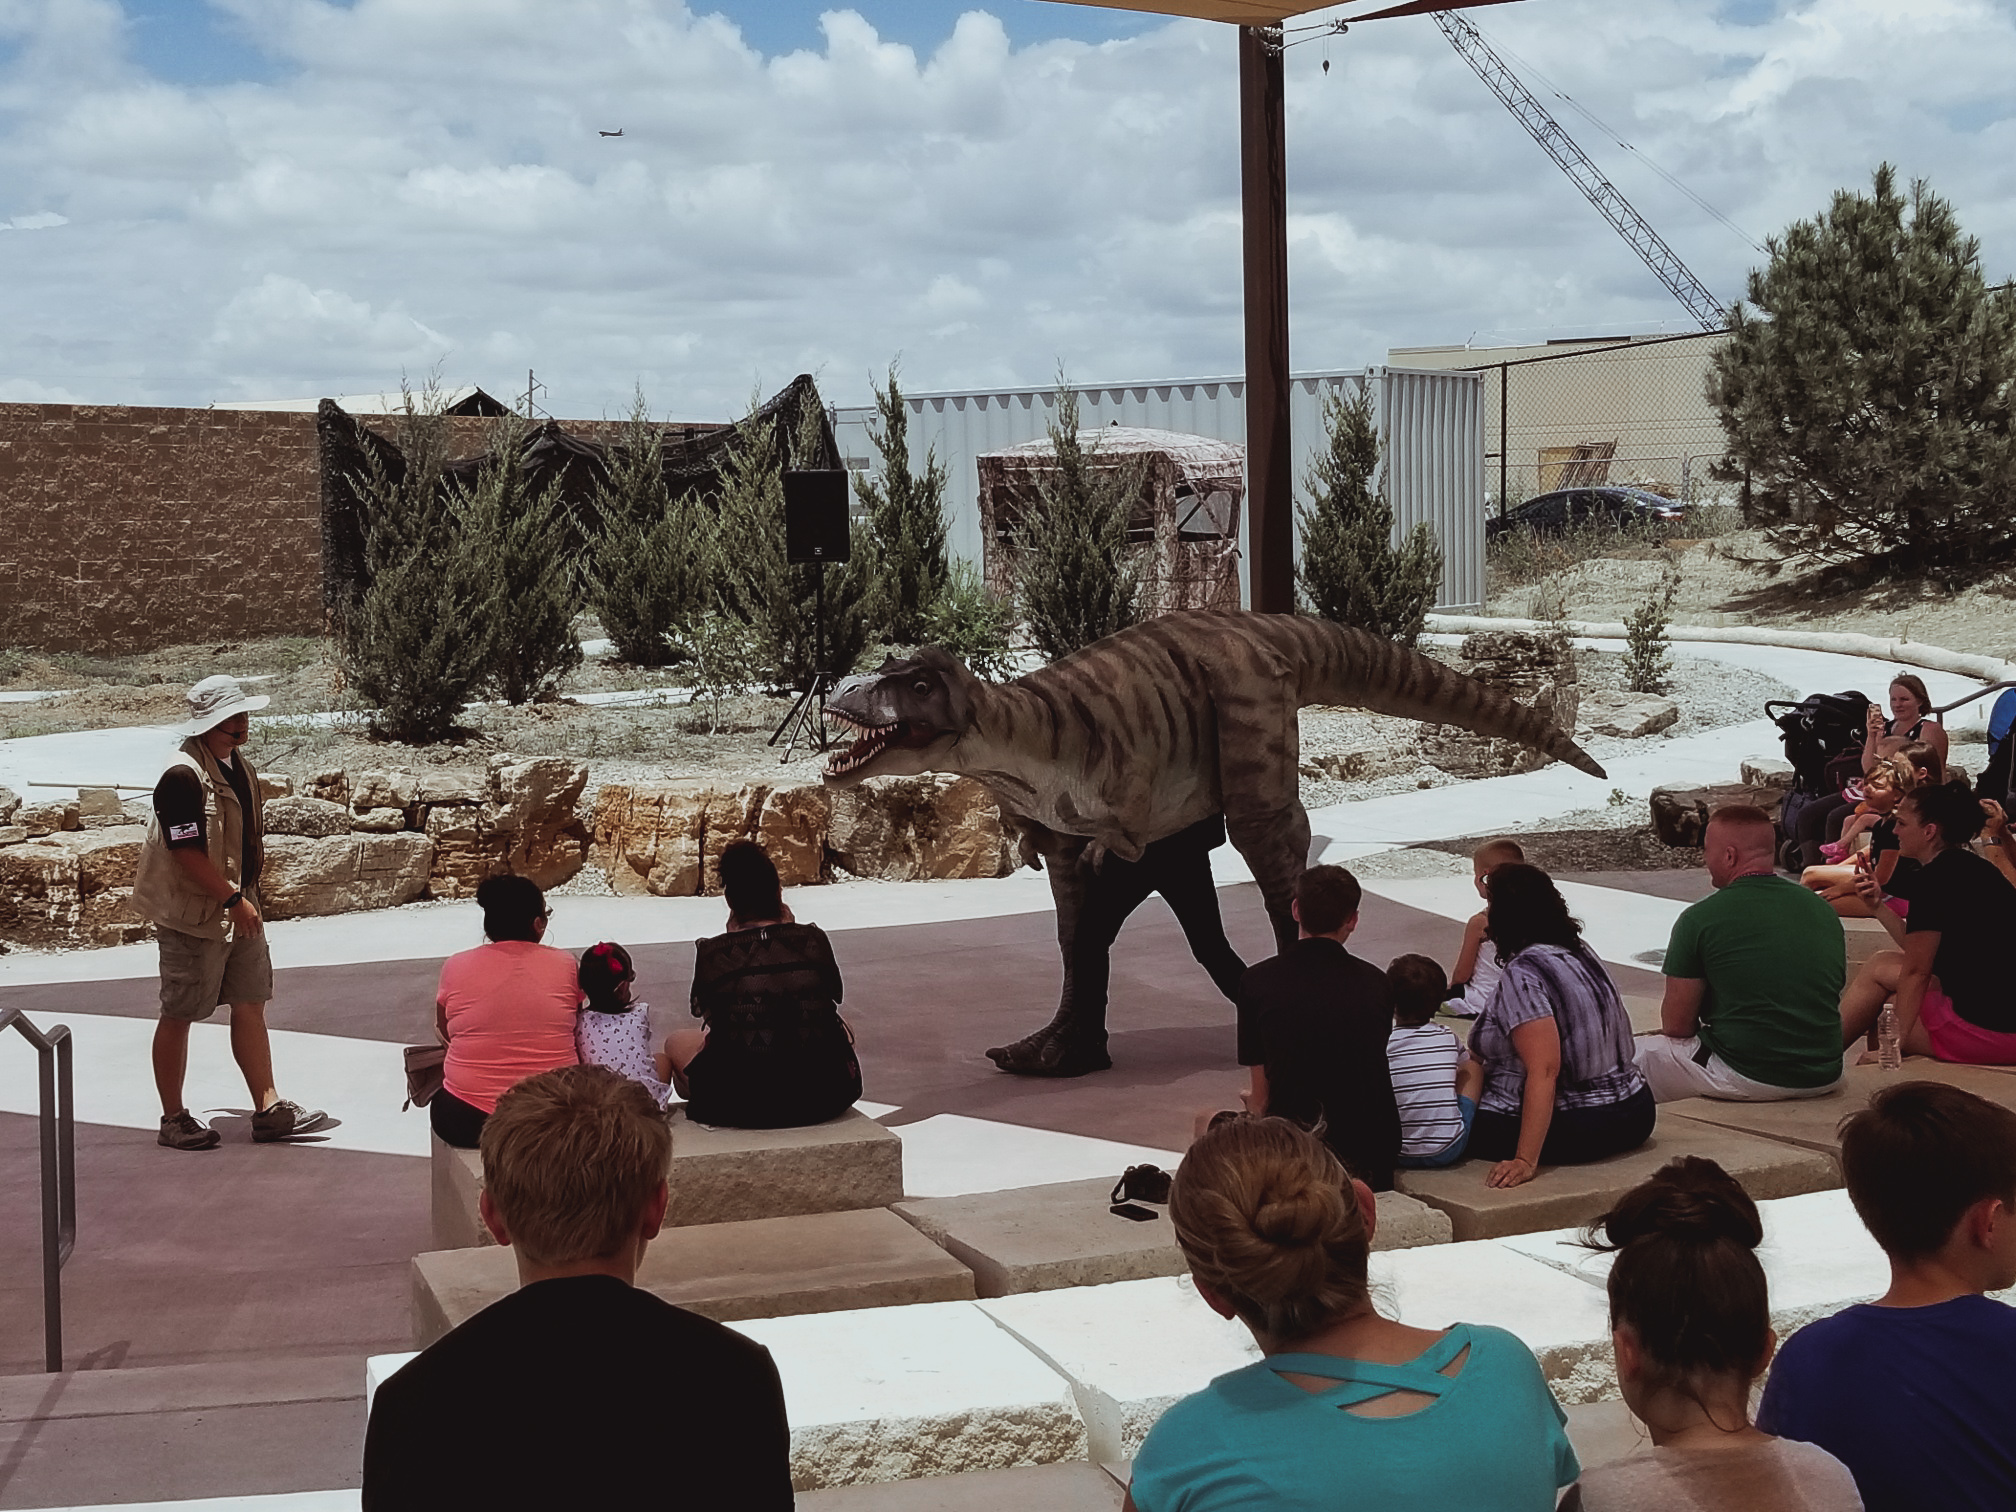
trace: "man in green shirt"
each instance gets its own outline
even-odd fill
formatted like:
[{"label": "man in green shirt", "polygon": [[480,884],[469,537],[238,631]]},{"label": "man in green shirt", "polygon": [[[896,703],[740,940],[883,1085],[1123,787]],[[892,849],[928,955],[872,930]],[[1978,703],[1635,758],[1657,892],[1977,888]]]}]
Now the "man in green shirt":
[{"label": "man in green shirt", "polygon": [[1844,932],[1839,918],[1817,894],[1775,872],[1775,829],[1764,811],[1744,804],[1719,808],[1710,818],[1703,845],[1714,893],[1689,907],[1676,922],[1664,960],[1665,988],[1659,1033],[1639,1037],[1635,1059],[1660,1103],[1695,1096],[1740,1101],[1783,1100],[1821,1095],[1836,1089],[1843,1075],[1839,1002],[1845,975]]}]

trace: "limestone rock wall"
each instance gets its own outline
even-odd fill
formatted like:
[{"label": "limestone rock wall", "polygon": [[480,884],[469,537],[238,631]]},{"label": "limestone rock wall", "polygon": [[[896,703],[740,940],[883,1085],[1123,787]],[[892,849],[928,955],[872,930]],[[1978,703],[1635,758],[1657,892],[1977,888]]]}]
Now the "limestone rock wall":
[{"label": "limestone rock wall", "polygon": [[[817,884],[840,872],[888,881],[1006,876],[1018,862],[992,797],[976,782],[944,776],[880,779],[830,792],[820,785],[724,787],[702,781],[604,787],[585,805],[586,765],[562,759],[518,760],[506,757],[481,770],[325,770],[297,778],[263,774],[267,862],[260,888],[268,915],[279,919],[389,907],[419,899],[468,897],[485,877],[510,872],[552,888],[572,879],[593,856],[620,895],[680,896],[719,892],[718,855],[733,839],[752,838],[765,845],[787,886]],[[121,943],[145,937],[148,930],[129,905],[147,808],[145,799],[121,807],[87,794],[79,803],[30,805],[0,788],[0,941],[49,946]]]}]

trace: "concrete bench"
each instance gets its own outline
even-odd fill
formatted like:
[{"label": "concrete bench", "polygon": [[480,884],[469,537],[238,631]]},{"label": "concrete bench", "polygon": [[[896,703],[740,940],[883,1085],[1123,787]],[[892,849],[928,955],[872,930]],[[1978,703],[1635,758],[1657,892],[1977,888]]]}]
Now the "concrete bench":
[{"label": "concrete bench", "polygon": [[1662,1107],[1652,1138],[1638,1150],[1583,1166],[1543,1166],[1535,1180],[1518,1188],[1494,1189],[1485,1184],[1492,1163],[1471,1159],[1447,1170],[1398,1172],[1398,1189],[1448,1214],[1458,1241],[1583,1225],[1604,1213],[1624,1194],[1678,1155],[1699,1155],[1719,1162],[1758,1201],[1839,1187],[1838,1166],[1830,1155],[1679,1115],[1677,1103]]},{"label": "concrete bench", "polygon": [[[896,1204],[894,1210],[973,1271],[978,1296],[991,1297],[1184,1273],[1186,1267],[1165,1207],[1152,1207],[1156,1219],[1135,1221],[1110,1213],[1112,1180],[1100,1178],[946,1198],[913,1200]],[[1379,1193],[1379,1222],[1374,1249],[1393,1249],[1444,1242],[1451,1237],[1451,1224],[1445,1214],[1401,1193]]]},{"label": "concrete bench", "polygon": [[995,1471],[977,1471],[883,1484],[845,1486],[801,1493],[795,1501],[799,1512],[1032,1512],[1118,1512],[1124,1505],[1125,1483],[1106,1468],[1088,1463],[1066,1463]]},{"label": "concrete bench", "polygon": [[[672,1112],[673,1152],[667,1225],[677,1227],[885,1207],[903,1198],[902,1143],[896,1134],[854,1109],[836,1119],[810,1127],[772,1130],[725,1129],[690,1123],[681,1109]],[[440,1250],[491,1245],[477,1212],[483,1171],[479,1152],[453,1149],[433,1138],[433,1242]]]},{"label": "concrete bench", "polygon": [[2016,1076],[2003,1069],[1952,1064],[1914,1056],[1906,1059],[1900,1072],[1886,1072],[1874,1065],[1849,1067],[1842,1090],[1822,1097],[1770,1103],[1738,1103],[1696,1098],[1673,1102],[1661,1107],[1662,1121],[1669,1116],[1748,1135],[1763,1137],[1838,1157],[1840,1144],[1837,1129],[1842,1119],[1865,1106],[1874,1092],[1883,1086],[1906,1080],[1934,1080],[1959,1087],[2016,1110]]},{"label": "concrete bench", "polygon": [[[874,1209],[666,1229],[648,1248],[636,1283],[668,1302],[720,1321],[863,1309],[973,1298],[973,1276],[966,1267],[887,1210]],[[413,1322],[416,1347],[423,1347],[518,1286],[515,1257],[510,1250],[493,1246],[421,1254],[411,1263]]]},{"label": "concrete bench", "polygon": [[1846,966],[1846,981],[1852,983],[1861,967],[1872,956],[1880,951],[1897,947],[1883,924],[1877,919],[1843,919]]}]

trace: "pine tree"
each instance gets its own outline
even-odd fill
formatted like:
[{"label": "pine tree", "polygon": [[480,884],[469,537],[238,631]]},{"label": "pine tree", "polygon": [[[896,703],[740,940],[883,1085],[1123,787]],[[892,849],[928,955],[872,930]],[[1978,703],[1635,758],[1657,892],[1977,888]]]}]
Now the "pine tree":
[{"label": "pine tree", "polygon": [[[822,416],[816,404],[807,403],[787,431],[785,422],[747,424],[724,469],[720,521],[724,607],[751,628],[758,663],[780,688],[803,687],[817,669],[843,676],[854,669],[870,639],[866,610],[870,565],[863,553],[837,568],[788,564],[785,541],[782,473],[793,458],[812,466],[820,457]],[[816,668],[819,572],[826,574],[823,592],[825,667]]]},{"label": "pine tree", "polygon": [[443,471],[448,438],[439,384],[431,379],[418,398],[402,383],[403,405],[393,425],[404,468],[398,471],[372,447],[365,450],[365,473],[350,480],[365,504],[365,587],[335,625],[339,659],[349,685],[374,708],[372,727],[382,737],[420,745],[440,740],[452,732],[461,711],[485,679],[490,636],[484,617],[489,588],[466,542]]},{"label": "pine tree", "polygon": [[927,451],[921,475],[912,475],[906,410],[893,363],[888,372],[886,389],[874,390],[880,425],[872,437],[880,460],[879,479],[857,476],[854,489],[865,513],[862,547],[869,555],[873,584],[870,615],[874,628],[896,644],[913,645],[923,639],[935,603],[946,590],[948,570],[946,543],[948,523],[943,502],[948,473],[933,451]]},{"label": "pine tree", "polygon": [[1141,608],[1141,562],[1128,548],[1128,524],[1143,481],[1139,463],[1102,461],[1080,438],[1078,397],[1074,389],[1060,383],[1056,419],[1046,426],[1055,452],[1055,465],[1038,476],[1037,496],[1014,529],[1019,598],[1032,637],[1044,655],[1053,661],[1137,622]]},{"label": "pine tree", "polygon": [[680,643],[711,604],[714,593],[716,537],[713,513],[690,493],[673,500],[664,479],[662,437],[640,392],[610,453],[608,478],[597,489],[596,506],[603,532],[587,557],[588,595],[621,660],[640,666],[661,666],[679,657]]},{"label": "pine tree", "polygon": [[1749,276],[1747,301],[1732,309],[1729,341],[1713,357],[1707,392],[1728,436],[1728,453],[1713,475],[1741,485],[1745,520],[1768,527],[1774,545],[1796,559],[1851,566],[1858,575],[1933,575],[1952,584],[2010,556],[2016,533],[2009,502],[2016,447],[2016,286],[1986,282],[1976,239],[1963,233],[1951,205],[1918,180],[1902,195],[1890,164],[1878,168],[1870,196],[1840,190],[1819,218],[1796,223],[1768,243],[1770,262]]},{"label": "pine tree", "polygon": [[557,476],[535,494],[528,487],[520,464],[526,426],[515,416],[505,416],[493,423],[487,452],[474,484],[453,487],[455,522],[480,587],[479,619],[487,631],[484,685],[510,705],[530,703],[581,664],[582,654],[574,626],[578,594],[577,575],[567,555],[568,525]]},{"label": "pine tree", "polygon": [[1296,574],[1305,610],[1342,624],[1353,625],[1411,646],[1418,638],[1441,581],[1442,553],[1430,527],[1419,523],[1396,552],[1392,545],[1393,512],[1377,479],[1381,452],[1369,391],[1361,384],[1354,394],[1326,393],[1322,412],[1329,446],[1316,457],[1305,483],[1312,502],[1298,509],[1303,550]]}]

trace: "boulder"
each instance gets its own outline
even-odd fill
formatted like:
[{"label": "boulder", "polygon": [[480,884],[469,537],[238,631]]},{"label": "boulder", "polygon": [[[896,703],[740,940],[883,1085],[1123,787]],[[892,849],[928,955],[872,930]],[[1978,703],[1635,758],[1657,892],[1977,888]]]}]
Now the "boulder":
[{"label": "boulder", "polygon": [[466,771],[436,770],[421,774],[418,780],[416,801],[430,805],[442,804],[451,805],[478,804],[484,803],[490,794],[486,774]]},{"label": "boulder", "polygon": [[1739,785],[1687,789],[1658,788],[1653,791],[1649,800],[1653,829],[1662,843],[1677,848],[1700,848],[1708,820],[1715,809],[1731,804],[1749,804],[1762,809],[1775,820],[1784,793],[1780,789]]},{"label": "boulder", "polygon": [[393,906],[417,899],[426,888],[433,859],[433,841],[416,833],[363,834],[324,837],[276,836],[269,839],[259,891],[269,917],[276,919],[331,914]]},{"label": "boulder", "polygon": [[270,774],[262,772],[258,775],[262,802],[292,795],[294,791],[294,780],[291,776]]},{"label": "boulder", "polygon": [[855,876],[888,880],[959,879],[1008,875],[1016,865],[1015,851],[1001,823],[999,809],[990,793],[977,782],[940,773],[913,777],[872,778],[852,787],[833,790],[828,846],[836,863]]},{"label": "boulder", "polygon": [[1421,751],[1410,741],[1319,754],[1306,759],[1302,768],[1305,775],[1340,782],[1368,781],[1393,774],[1412,771],[1421,763]]},{"label": "boulder", "polygon": [[96,819],[108,819],[115,823],[124,822],[124,814],[116,789],[105,787],[79,787],[78,792],[78,810],[81,822]]},{"label": "boulder", "polygon": [[323,770],[308,777],[302,786],[306,794],[323,800],[348,805],[350,797],[350,786],[346,772],[341,768]]},{"label": "boulder", "polygon": [[11,824],[0,824],[0,845],[10,845],[24,842],[30,837],[26,826]]},{"label": "boulder", "polygon": [[[1564,637],[1527,631],[1483,631],[1466,636],[1459,649],[1456,669],[1498,688],[1549,718],[1565,732],[1574,730],[1581,696],[1573,647]],[[1462,777],[1484,777],[1532,771],[1551,762],[1552,758],[1512,740],[1480,736],[1452,725],[1427,725],[1420,741],[1423,758],[1442,770]]]},{"label": "boulder", "polygon": [[0,937],[29,944],[72,944],[81,909],[78,856],[68,844],[32,841],[0,847]]},{"label": "boulder", "polygon": [[554,758],[497,763],[489,770],[489,799],[482,812],[486,831],[503,837],[505,863],[511,872],[528,877],[544,889],[560,885],[575,876],[586,862],[590,836],[576,809],[587,779],[586,763]]},{"label": "boulder", "polygon": [[284,796],[269,800],[262,805],[262,821],[268,837],[283,835],[322,838],[348,833],[353,826],[353,815],[342,805],[317,798],[304,796]]},{"label": "boulder", "polygon": [[1641,738],[1669,728],[1677,723],[1680,711],[1677,703],[1661,696],[1610,691],[1594,691],[1582,696],[1579,712],[1581,727],[1595,734],[1623,738]]},{"label": "boulder", "polygon": [[400,808],[375,808],[354,814],[349,828],[358,832],[383,834],[400,832],[408,828],[408,810]]},{"label": "boulder", "polygon": [[21,804],[14,815],[15,822],[27,829],[30,838],[38,838],[57,833],[76,831],[81,828],[81,816],[78,803],[74,801],[53,801]]},{"label": "boulder", "polygon": [[437,803],[428,807],[423,828],[436,847],[428,886],[431,895],[437,898],[469,897],[486,877],[504,872],[505,840],[489,834],[483,827],[483,811],[478,805]]},{"label": "boulder", "polygon": [[0,824],[5,824],[12,821],[21,804],[19,796],[10,788],[0,784]]},{"label": "boulder", "polygon": [[1796,770],[1790,761],[1773,758],[1745,759],[1740,768],[1740,779],[1743,785],[1751,787],[1767,787],[1789,792],[1796,779]]},{"label": "boulder", "polygon": [[[760,815],[765,788],[722,788],[698,779],[647,785],[603,787],[598,794],[595,821],[596,856],[618,895],[691,896],[705,891],[709,858],[732,841],[749,835]],[[718,891],[718,871],[712,879]]]},{"label": "boulder", "polygon": [[[772,789],[763,795],[756,817],[755,836],[776,866],[785,887],[819,883],[825,875],[825,850],[830,821],[831,799],[823,787],[804,786]],[[718,879],[718,872],[710,867],[711,879]],[[710,863],[718,854],[718,848],[710,857]]]},{"label": "boulder", "polygon": [[92,829],[64,840],[78,859],[80,893],[86,900],[106,892],[129,892],[134,882],[140,851],[146,837],[145,827],[129,825]]},{"label": "boulder", "polygon": [[351,780],[350,804],[360,814],[376,809],[390,809],[405,810],[416,801],[420,780],[409,772],[367,771],[358,774]]},{"label": "boulder", "polygon": [[105,946],[137,943],[152,937],[152,927],[131,904],[131,887],[116,887],[83,897],[77,929],[84,941],[92,945]]}]

